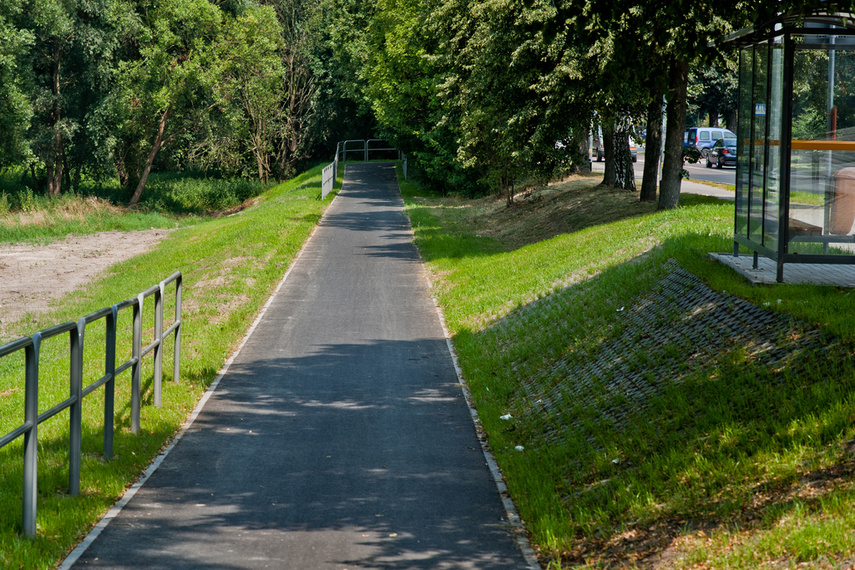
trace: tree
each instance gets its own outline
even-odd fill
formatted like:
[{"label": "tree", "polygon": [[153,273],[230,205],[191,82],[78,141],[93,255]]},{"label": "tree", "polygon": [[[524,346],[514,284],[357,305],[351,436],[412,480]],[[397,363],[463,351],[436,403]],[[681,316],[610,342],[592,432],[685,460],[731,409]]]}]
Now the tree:
[{"label": "tree", "polygon": [[700,116],[709,116],[710,126],[718,126],[719,118],[723,117],[727,128],[735,130],[738,90],[737,62],[730,53],[729,57],[713,64],[689,71],[689,84],[687,88],[688,112],[693,112]]},{"label": "tree", "polygon": [[278,19],[281,35],[279,50],[282,71],[281,84],[278,90],[282,95],[282,101],[276,116],[277,127],[274,131],[273,144],[277,169],[277,176],[280,180],[294,175],[297,163],[309,153],[312,133],[308,128],[315,109],[314,98],[317,87],[314,74],[311,68],[311,51],[313,47],[313,35],[316,31],[311,28],[312,13],[309,8],[310,4],[304,0],[266,0],[275,10]]},{"label": "tree", "polygon": [[216,106],[214,92],[220,79],[222,61],[217,57],[224,13],[208,0],[140,0],[136,10],[141,22],[137,45],[139,57],[121,63],[119,74],[120,84],[117,101],[124,112],[123,130],[124,136],[117,159],[117,168],[128,189],[133,188],[129,203],[135,204],[139,201],[158,152],[177,137],[190,129]]},{"label": "tree", "polygon": [[[639,86],[645,97],[638,99],[650,115],[651,102],[660,100],[663,93],[666,97],[668,116],[665,135],[665,153],[658,205],[660,209],[674,208],[679,204],[680,186],[682,178],[683,142],[686,108],[686,98],[689,66],[704,62],[716,52],[709,47],[711,41],[722,39],[736,24],[741,25],[745,17],[745,3],[739,0],[713,6],[705,3],[625,0],[618,0],[609,4],[610,10],[603,19],[603,27],[609,29],[616,28],[623,33],[618,37],[630,37],[633,30],[638,34],[632,50],[618,50],[622,58],[632,60],[634,65],[625,65],[622,80]],[[651,194],[649,188],[644,192],[647,200]]]},{"label": "tree", "polygon": [[322,0],[309,12],[306,27],[311,31],[309,47],[309,65],[316,85],[311,102],[314,111],[308,118],[307,128],[326,154],[331,155],[337,141],[349,139],[361,139],[376,132],[377,125],[369,99],[365,94],[366,83],[365,74],[369,53],[367,45],[368,29],[375,12],[375,3],[352,0]]},{"label": "tree", "polygon": [[[18,69],[28,69],[27,94],[33,112],[28,133],[30,148],[35,160],[30,161],[34,185],[38,188],[40,179],[36,170],[43,168],[48,194],[55,195],[61,192],[64,178],[68,175],[69,147],[78,138],[78,148],[82,149],[86,143],[82,132],[88,115],[100,102],[107,89],[110,67],[114,62],[112,52],[115,27],[116,3],[109,0],[29,0],[17,16],[18,28],[27,32],[21,38],[33,38]],[[81,151],[76,155],[78,159],[90,153]]]},{"label": "tree", "polygon": [[671,63],[669,78],[669,90],[667,96],[667,112],[663,167],[658,204],[659,210],[676,208],[679,204],[680,190],[682,178],[682,170],[684,145],[683,134],[685,126],[686,106],[686,87],[688,80],[688,64],[685,60],[674,57]]},{"label": "tree", "polygon": [[657,97],[658,92],[654,91],[646,113],[647,133],[645,143],[645,156],[640,201],[645,202],[657,202],[657,185],[660,163],[660,153],[662,142],[662,135],[663,103],[661,97]]},{"label": "tree", "polygon": [[220,63],[221,68],[212,93],[212,103],[217,106],[218,112],[204,115],[202,122],[193,130],[194,138],[189,157],[207,167],[214,166],[221,172],[233,175],[253,174],[261,181],[267,182],[276,172],[276,144],[282,137],[280,133],[286,108],[285,72],[279,53],[283,49],[279,23],[272,7],[250,5],[237,16],[224,18],[220,38],[212,58]]},{"label": "tree", "polygon": [[27,97],[27,83],[30,79],[26,73],[26,54],[35,39],[29,31],[18,28],[12,21],[20,14],[21,8],[20,2],[9,0],[0,5],[0,168],[17,164],[27,161],[31,155],[26,135],[33,112],[31,103]]},{"label": "tree", "polygon": [[559,163],[555,148],[556,142],[566,138],[574,131],[578,134],[587,128],[569,129],[567,118],[559,113],[563,106],[553,107],[551,93],[547,92],[549,72],[560,64],[565,35],[553,33],[549,26],[554,23],[558,14],[554,4],[548,0],[523,1],[486,0],[471,7],[471,33],[459,40],[456,64],[447,77],[443,92],[448,104],[456,108],[460,119],[461,136],[458,155],[464,166],[482,171],[489,182],[503,192],[510,204],[517,185],[543,184],[553,175]]}]

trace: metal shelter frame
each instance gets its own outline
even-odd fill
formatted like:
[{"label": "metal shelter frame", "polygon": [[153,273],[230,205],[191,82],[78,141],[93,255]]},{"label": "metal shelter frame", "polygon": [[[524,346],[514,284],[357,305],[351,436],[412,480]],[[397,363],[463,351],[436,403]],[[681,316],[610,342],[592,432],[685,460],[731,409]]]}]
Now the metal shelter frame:
[{"label": "metal shelter frame", "polygon": [[[734,256],[740,256],[740,245],[753,252],[755,269],[760,254],[777,262],[777,282],[783,282],[784,264],[789,263],[855,264],[855,234],[852,230],[852,220],[846,221],[840,212],[846,208],[855,217],[855,168],[835,168],[848,163],[855,167],[855,131],[838,139],[837,108],[834,104],[835,82],[835,55],[841,51],[855,52],[855,16],[851,13],[821,13],[785,15],[730,35],[725,41],[739,47],[739,97]],[[812,52],[824,67],[828,60],[828,112],[825,132],[808,140],[793,140],[795,62],[799,52]],[[821,204],[814,207],[810,221],[798,218],[798,214],[809,208],[791,200],[794,181],[797,193],[810,186]],[[840,188],[851,187],[852,198],[841,198]],[[799,153],[798,167],[794,177],[794,152]],[[826,166],[824,174],[818,167],[821,159]]]}]

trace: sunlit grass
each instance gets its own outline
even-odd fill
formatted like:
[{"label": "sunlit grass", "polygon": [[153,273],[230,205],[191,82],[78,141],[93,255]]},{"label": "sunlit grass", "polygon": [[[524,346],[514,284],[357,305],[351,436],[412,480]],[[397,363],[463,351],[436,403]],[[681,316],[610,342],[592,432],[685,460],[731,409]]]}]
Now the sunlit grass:
[{"label": "sunlit grass", "polygon": [[[427,195],[412,184],[402,185],[416,240],[434,280],[433,290],[445,314],[461,364],[491,445],[544,564],[553,567],[633,567],[660,557],[666,567],[747,568],[775,562],[813,566],[852,561],[855,554],[855,498],[851,486],[855,457],[845,445],[855,434],[855,370],[851,362],[853,297],[848,290],[807,286],[755,287],[707,257],[709,252],[732,251],[733,204],[684,194],[679,209],[662,213],[638,203],[636,196],[596,186],[597,181],[582,179],[537,193],[510,210],[494,200],[464,201]],[[643,331],[626,317],[677,266],[690,270],[714,290],[745,299],[779,316],[780,331],[798,338],[820,329],[828,341],[789,354],[783,364],[769,364],[748,337],[700,362],[687,360],[694,348],[668,342],[668,334],[689,316],[675,315]],[[610,346],[628,347],[619,357],[634,372],[671,370],[679,382],[651,376],[660,389],[645,397],[637,410],[628,396],[609,388],[609,371],[568,377],[575,363],[602,362]],[[613,424],[602,413],[614,409],[626,411],[624,424]],[[652,350],[641,347],[648,336],[664,339]],[[541,394],[552,394],[551,409],[540,401]],[[574,386],[584,381],[591,387],[581,392]]]},{"label": "sunlit grass", "polygon": [[247,179],[225,180],[198,173],[176,172],[156,173],[151,176],[142,197],[141,204],[128,208],[123,190],[115,183],[98,183],[85,179],[77,190],[53,196],[37,193],[23,183],[21,175],[13,169],[0,175],[0,242],[33,241],[46,241],[71,234],[85,234],[110,230],[127,231],[154,228],[173,228],[195,223],[202,217],[217,216],[235,212],[271,186]]}]

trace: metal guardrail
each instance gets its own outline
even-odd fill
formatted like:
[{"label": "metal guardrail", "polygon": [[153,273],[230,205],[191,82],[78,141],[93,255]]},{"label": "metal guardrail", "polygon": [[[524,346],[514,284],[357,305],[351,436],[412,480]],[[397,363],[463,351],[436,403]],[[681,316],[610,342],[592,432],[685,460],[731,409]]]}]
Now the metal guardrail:
[{"label": "metal guardrail", "polygon": [[[335,156],[333,162],[325,167],[322,174],[322,193],[321,198],[324,199],[334,188],[336,178],[340,162],[346,162],[348,153],[361,153],[364,161],[368,162],[371,152],[388,152],[393,151],[398,153],[398,157],[401,161],[404,178],[407,179],[407,159],[406,155],[395,148],[390,146],[372,148],[370,143],[387,142],[382,139],[354,139],[338,142],[336,147]],[[347,148],[350,143],[360,143],[359,148]]]},{"label": "metal guardrail", "polygon": [[[385,143],[388,145],[384,139],[354,139],[344,141],[337,144],[337,148],[336,159],[341,154],[341,160],[346,162],[348,153],[361,153],[363,156],[363,160],[367,162],[369,160],[371,152],[391,152],[389,151],[399,152],[399,159],[401,154],[396,148],[388,146],[371,148],[371,143]],[[347,148],[354,143],[358,143],[360,148]]]},{"label": "metal guardrail", "polygon": [[[23,533],[28,537],[36,534],[38,425],[69,408],[69,495],[79,495],[80,480],[83,398],[104,386],[104,434],[103,455],[105,460],[112,459],[113,449],[115,377],[131,368],[131,430],[135,435],[140,430],[141,374],[142,358],[154,351],[153,400],[155,406],[161,406],[161,395],[163,347],[164,339],[174,332],[173,382],[179,380],[180,358],[182,278],[181,272],[177,272],[140,294],[135,298],[126,300],[80,318],[76,323],[71,321],[51,327],[0,346],[0,359],[23,350],[25,354],[25,406],[24,423],[0,438],[0,449],[23,435],[24,462]],[[70,340],[69,398],[38,414],[39,363],[42,341],[68,332]],[[83,388],[83,352],[86,326],[102,319],[106,320],[104,375]],[[116,345],[118,312],[128,308],[133,308],[132,358],[116,367]],[[154,341],[142,349],[142,311],[145,299],[153,294],[155,305],[155,322]],[[165,286],[175,282],[175,309],[174,322],[167,330],[163,331],[163,305]]]}]

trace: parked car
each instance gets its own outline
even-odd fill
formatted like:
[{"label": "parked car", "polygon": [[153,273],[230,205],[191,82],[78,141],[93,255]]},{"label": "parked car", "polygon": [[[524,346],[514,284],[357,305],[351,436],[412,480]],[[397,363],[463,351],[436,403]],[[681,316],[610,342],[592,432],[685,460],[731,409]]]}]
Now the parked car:
[{"label": "parked car", "polygon": [[726,166],[736,166],[737,138],[723,138],[716,141],[708,150],[706,161],[707,168],[711,168],[714,163],[719,168]]},{"label": "parked car", "polygon": [[726,140],[731,139],[736,140],[736,134],[729,130],[721,128],[703,127],[691,127],[686,132],[686,148],[693,148],[699,151],[702,158],[706,158],[709,149],[717,140],[722,139]]},{"label": "parked car", "polygon": [[[594,133],[592,138],[591,159],[599,162],[603,161],[605,157],[602,134],[602,129],[598,127]],[[632,136],[629,136],[630,154],[631,152],[632,162],[637,162],[638,145]]]}]

